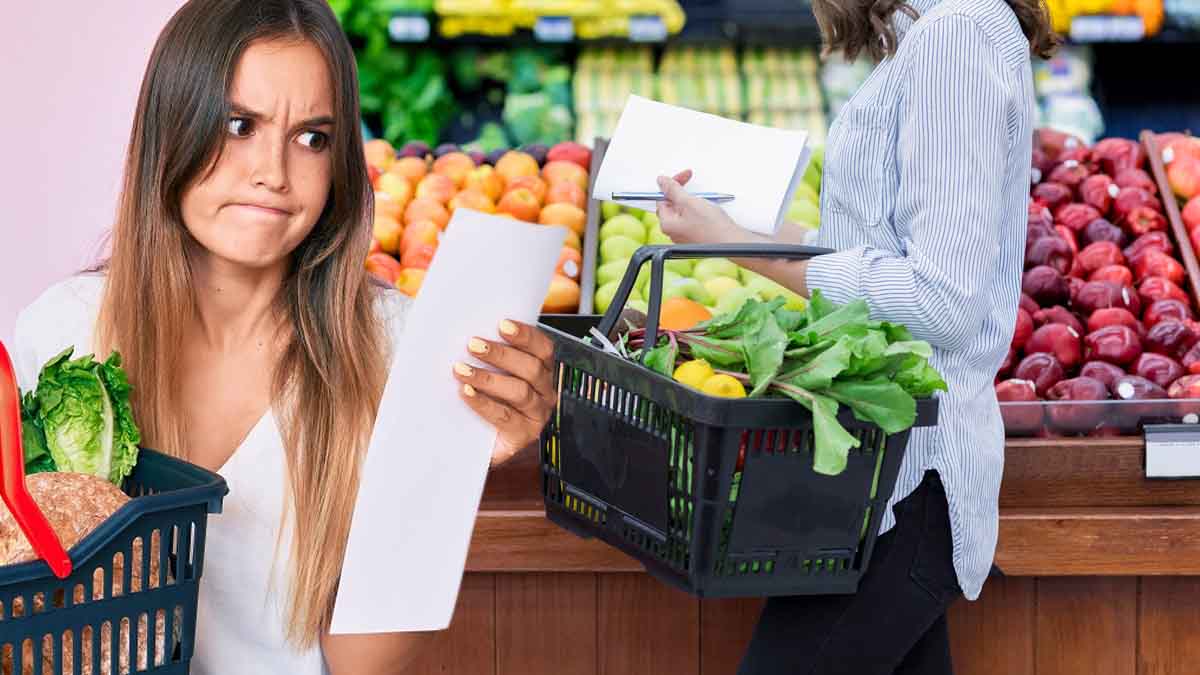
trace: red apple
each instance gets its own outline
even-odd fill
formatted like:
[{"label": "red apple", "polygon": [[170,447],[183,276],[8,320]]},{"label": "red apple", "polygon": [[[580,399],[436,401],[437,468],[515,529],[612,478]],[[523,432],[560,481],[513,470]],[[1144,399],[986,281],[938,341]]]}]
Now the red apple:
[{"label": "red apple", "polygon": [[1168,254],[1173,254],[1175,249],[1167,233],[1163,231],[1153,231],[1140,236],[1131,244],[1125,248],[1123,252],[1129,264],[1135,264],[1140,256],[1150,249],[1157,249]]},{"label": "red apple", "polygon": [[1039,306],[1035,300],[1030,296],[1022,292],[1019,302],[1019,308],[1024,310],[1031,315],[1039,310]]},{"label": "red apple", "polygon": [[1057,209],[1054,213],[1056,223],[1061,224],[1076,232],[1083,231],[1089,223],[1103,216],[1095,207],[1081,203],[1071,203]]},{"label": "red apple", "polygon": [[1035,330],[1025,347],[1025,351],[1030,354],[1037,353],[1049,353],[1055,356],[1064,369],[1071,370],[1082,362],[1082,350],[1080,333],[1070,326],[1054,323],[1049,323]]},{"label": "red apple", "polygon": [[1158,300],[1165,299],[1175,299],[1185,303],[1189,302],[1188,296],[1178,285],[1166,278],[1153,276],[1143,279],[1137,289],[1142,303],[1148,305]]},{"label": "red apple", "polygon": [[1029,295],[1042,306],[1052,306],[1058,304],[1065,304],[1069,299],[1069,288],[1065,279],[1061,273],[1053,267],[1045,266],[1038,266],[1025,272],[1022,282],[1022,291]]},{"label": "red apple", "polygon": [[1200,374],[1200,342],[1198,342],[1183,356],[1182,365],[1187,369],[1189,373],[1196,374]]},{"label": "red apple", "polygon": [[1127,170],[1136,170],[1144,165],[1147,159],[1145,151],[1141,144],[1131,139],[1117,138],[1106,138],[1097,141],[1091,150],[1092,159],[1105,174],[1114,175]]},{"label": "red apple", "polygon": [[1200,156],[1185,156],[1176,157],[1166,168],[1167,176],[1171,188],[1175,195],[1184,200],[1189,200],[1200,194]]},{"label": "red apple", "polygon": [[1125,265],[1125,258],[1117,244],[1110,241],[1101,241],[1090,244],[1081,250],[1078,257],[1083,268],[1088,275],[1104,267],[1112,265]]},{"label": "red apple", "polygon": [[1138,280],[1153,276],[1168,279],[1178,285],[1182,285],[1186,277],[1186,272],[1183,266],[1170,255],[1155,249],[1151,249],[1142,254],[1133,266],[1134,271]]},{"label": "red apple", "polygon": [[1068,242],[1057,236],[1045,236],[1038,239],[1031,244],[1026,253],[1025,265],[1027,269],[1039,266],[1048,266],[1056,270],[1061,274],[1066,274],[1070,270],[1073,257],[1072,249]]},{"label": "red apple", "polygon": [[1200,226],[1192,228],[1189,233],[1189,238],[1194,250],[1200,250]]},{"label": "red apple", "polygon": [[1088,177],[1091,173],[1086,164],[1076,159],[1071,158],[1062,162],[1056,167],[1052,169],[1048,177],[1048,181],[1060,183],[1074,190]]},{"label": "red apple", "polygon": [[1102,214],[1107,213],[1111,207],[1114,198],[1118,194],[1120,189],[1108,175],[1102,174],[1094,174],[1085,179],[1079,186],[1079,192],[1083,202],[1094,207]]},{"label": "red apple", "polygon": [[1015,364],[1016,360],[1016,351],[1010,347],[1005,356],[997,372],[996,377],[997,380],[1007,378]]},{"label": "red apple", "polygon": [[1088,320],[1088,331],[1093,332],[1105,327],[1119,325],[1128,327],[1140,336],[1144,331],[1142,325],[1133,314],[1126,309],[1118,307],[1111,307],[1097,310],[1091,314]]},{"label": "red apple", "polygon": [[1112,384],[1116,379],[1125,375],[1125,371],[1119,367],[1110,363],[1103,361],[1091,361],[1084,364],[1080,371],[1080,376],[1093,378],[1102,382],[1111,390]]},{"label": "red apple", "polygon": [[1051,424],[1056,430],[1068,433],[1085,433],[1093,430],[1102,423],[1105,410],[1103,406],[1075,402],[1101,401],[1109,399],[1109,391],[1102,382],[1088,377],[1078,377],[1059,382],[1047,392],[1047,399],[1055,401],[1069,401],[1073,404],[1049,406],[1048,411]]},{"label": "red apple", "polygon": [[1086,150],[1086,144],[1077,136],[1049,128],[1040,128],[1035,130],[1034,147],[1039,149],[1050,161],[1055,162],[1061,161],[1061,157],[1065,152],[1082,149]]},{"label": "red apple", "polygon": [[1044,396],[1047,390],[1065,376],[1065,370],[1059,361],[1052,354],[1044,353],[1036,353],[1025,356],[1017,366],[1014,372],[1014,378],[1031,381],[1035,384],[1036,391],[1039,396]]},{"label": "red apple", "polygon": [[1079,335],[1085,332],[1083,324],[1075,314],[1064,307],[1060,306],[1053,306],[1053,307],[1042,309],[1035,313],[1032,317],[1034,324],[1038,327],[1052,323],[1056,323],[1068,326],[1074,329]]},{"label": "red apple", "polygon": [[1101,241],[1110,241],[1122,247],[1125,244],[1127,237],[1124,231],[1104,218],[1093,220],[1085,229],[1082,238],[1084,246]]},{"label": "red apple", "polygon": [[1118,284],[1124,286],[1132,286],[1134,282],[1133,273],[1125,265],[1108,265],[1091,274],[1088,278],[1089,281],[1106,281]]},{"label": "red apple", "polygon": [[1133,236],[1139,236],[1154,231],[1165,231],[1168,223],[1162,213],[1150,207],[1134,207],[1126,216],[1124,220],[1125,225]]},{"label": "red apple", "polygon": [[1071,305],[1075,306],[1080,293],[1086,284],[1085,280],[1077,277],[1068,277],[1069,300]]},{"label": "red apple", "polygon": [[1142,346],[1141,341],[1136,333],[1128,327],[1123,325],[1110,325],[1088,334],[1085,338],[1086,358],[1090,360],[1097,360],[1109,362],[1121,366],[1126,366],[1134,362],[1142,354]]},{"label": "red apple", "polygon": [[1105,281],[1091,281],[1083,285],[1073,302],[1077,310],[1086,315],[1090,316],[1095,311],[1111,307],[1121,307],[1126,309],[1136,316],[1140,314],[1141,304],[1138,294],[1132,288]]},{"label": "red apple", "polygon": [[998,401],[1015,405],[1000,405],[1001,414],[1007,431],[1014,434],[1027,434],[1040,430],[1043,420],[1043,405],[1037,403],[1038,397],[1034,383],[1028,380],[1010,379],[995,385],[995,393]]},{"label": "red apple", "polygon": [[1182,321],[1193,317],[1191,310],[1187,304],[1176,299],[1166,299],[1153,302],[1144,312],[1143,321],[1147,328],[1151,328],[1161,321],[1168,319]]},{"label": "red apple", "polygon": [[1146,207],[1158,210],[1161,206],[1158,199],[1148,191],[1138,187],[1127,187],[1120,190],[1113,204],[1113,213],[1117,221],[1124,222],[1132,210],[1139,207]]},{"label": "red apple", "polygon": [[1019,308],[1017,314],[1016,323],[1011,344],[1012,349],[1022,349],[1031,337],[1034,330],[1034,324],[1030,314],[1024,308]]},{"label": "red apple", "polygon": [[1058,236],[1060,237],[1069,244],[1073,257],[1079,253],[1078,237],[1075,232],[1062,225],[1055,225],[1054,229]]},{"label": "red apple", "polygon": [[1114,182],[1118,188],[1134,187],[1143,189],[1153,195],[1157,193],[1157,186],[1152,177],[1145,171],[1141,169],[1132,168],[1130,169],[1124,169],[1114,174]]},{"label": "red apple", "polygon": [[1148,330],[1145,341],[1145,350],[1181,360],[1191,347],[1195,345],[1200,338],[1193,330],[1181,321],[1168,319],[1159,322]]},{"label": "red apple", "polygon": [[1038,224],[1043,224],[1048,227],[1053,225],[1053,218],[1052,211],[1044,205],[1036,201],[1031,201],[1028,206],[1027,225],[1032,226]]},{"label": "red apple", "polygon": [[1169,386],[1168,395],[1173,399],[1196,399],[1200,398],[1200,375],[1185,375],[1179,378]]},{"label": "red apple", "polygon": [[1052,211],[1056,211],[1059,207],[1063,206],[1071,201],[1073,195],[1072,190],[1068,187],[1059,183],[1051,182],[1043,182],[1033,187],[1031,191],[1031,195],[1034,200]]},{"label": "red apple", "polygon": [[1183,366],[1173,359],[1167,356],[1150,352],[1144,352],[1134,364],[1132,368],[1133,373],[1152,381],[1160,386],[1167,387],[1185,373]]}]

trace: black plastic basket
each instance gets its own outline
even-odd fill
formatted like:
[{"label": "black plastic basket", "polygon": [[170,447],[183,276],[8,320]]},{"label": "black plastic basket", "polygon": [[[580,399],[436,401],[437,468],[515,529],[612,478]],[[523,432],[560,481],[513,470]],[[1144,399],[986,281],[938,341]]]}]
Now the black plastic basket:
[{"label": "black plastic basket", "polygon": [[[228,488],[222,476],[152,450],[142,450],[134,470],[122,488],[132,499],[70,551],[74,571],[67,579],[57,579],[42,560],[0,568],[0,658],[5,673],[43,675],[89,672],[83,666],[90,661],[92,674],[136,672],[177,675],[187,674],[193,650],[199,584],[202,573],[207,515],[220,512]],[[145,643],[139,646],[139,627],[147,636]],[[64,672],[64,655],[73,667]],[[44,669],[44,659],[54,667]],[[160,626],[163,638],[155,639]]]},{"label": "black plastic basket", "polygon": [[[909,432],[889,435],[843,408],[838,419],[862,444],[850,452],[845,472],[833,477],[813,471],[812,415],[794,401],[775,399],[727,399],[711,397],[558,329],[546,328],[556,342],[558,409],[541,438],[544,501],[549,520],[584,538],[597,537],[639,560],[652,575],[698,597],[737,597],[853,593],[866,570],[887,501],[893,493]],[[665,259],[713,257],[808,258],[827,251],[800,246],[645,246],[635,254],[613,302],[597,329],[606,336],[613,330],[643,263],[651,261],[647,344],[655,344]],[[937,418],[937,399],[918,400],[916,426],[934,426]],[[737,471],[741,453],[745,469]]]}]

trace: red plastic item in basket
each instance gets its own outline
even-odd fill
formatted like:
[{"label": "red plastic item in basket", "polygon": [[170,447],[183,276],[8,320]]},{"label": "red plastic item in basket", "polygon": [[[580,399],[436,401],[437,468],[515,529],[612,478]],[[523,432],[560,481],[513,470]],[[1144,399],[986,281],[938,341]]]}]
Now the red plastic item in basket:
[{"label": "red plastic item in basket", "polygon": [[0,341],[0,496],[39,557],[45,560],[55,575],[60,579],[69,576],[72,570],[71,561],[45,516],[26,490],[19,393],[12,363],[5,346]]}]

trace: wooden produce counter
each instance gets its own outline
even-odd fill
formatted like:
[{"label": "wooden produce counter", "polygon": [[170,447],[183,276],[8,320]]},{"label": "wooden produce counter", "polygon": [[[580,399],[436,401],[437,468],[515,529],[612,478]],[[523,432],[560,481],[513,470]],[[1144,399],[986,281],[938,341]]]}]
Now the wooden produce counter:
[{"label": "wooden produce counter", "polygon": [[[951,612],[957,674],[963,675],[1189,675],[1200,672],[1200,640],[1193,635],[1200,620],[1200,481],[1147,481],[1143,476],[1143,446],[1140,439],[1010,440],[1001,495],[1000,540],[996,561],[1005,575],[991,578],[979,603],[959,602]],[[580,539],[550,524],[543,515],[536,453],[527,452],[489,476],[453,627],[439,636],[412,672],[481,675],[627,675],[639,674],[733,675],[762,603],[756,600],[697,600],[652,580],[634,560],[600,543]]]}]

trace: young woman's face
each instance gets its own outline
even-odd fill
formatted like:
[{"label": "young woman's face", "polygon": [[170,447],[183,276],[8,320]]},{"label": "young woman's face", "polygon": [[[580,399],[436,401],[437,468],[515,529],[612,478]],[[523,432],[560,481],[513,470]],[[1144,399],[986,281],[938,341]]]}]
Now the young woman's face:
[{"label": "young woman's face", "polygon": [[226,145],[211,171],[185,190],[181,206],[185,228],[209,255],[246,268],[265,268],[281,263],[308,236],[324,209],[331,185],[332,164],[329,146],[332,135],[333,96],[331,75],[321,51],[309,41],[273,41],[253,44],[246,49],[236,69],[230,95],[232,112],[226,124]]}]

